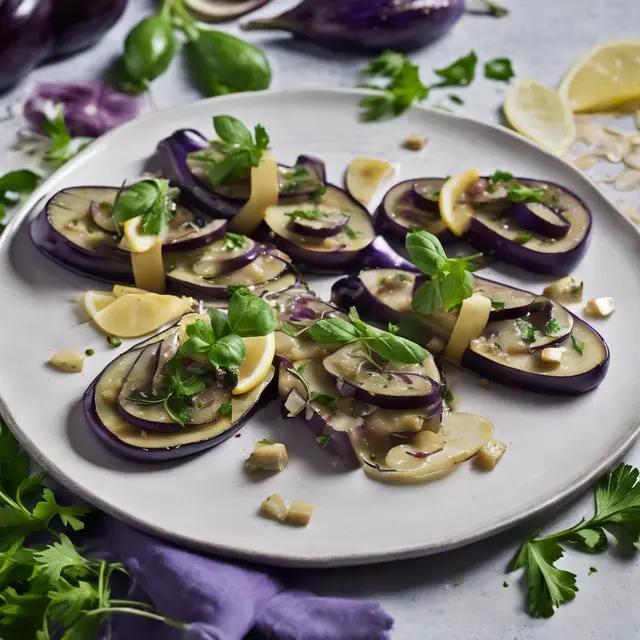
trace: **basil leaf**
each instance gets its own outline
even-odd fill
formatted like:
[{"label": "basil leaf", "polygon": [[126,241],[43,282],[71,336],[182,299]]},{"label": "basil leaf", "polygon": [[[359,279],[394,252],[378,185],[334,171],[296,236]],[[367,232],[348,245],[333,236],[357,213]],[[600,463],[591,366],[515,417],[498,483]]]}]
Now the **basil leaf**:
[{"label": "basil leaf", "polygon": [[220,407],[218,410],[218,417],[231,416],[232,414],[232,397],[229,397]]},{"label": "basil leaf", "polygon": [[345,320],[340,318],[333,318],[319,321],[310,326],[306,333],[309,338],[314,341],[323,344],[344,344],[356,340],[360,334],[352,324]]},{"label": "basil leaf", "polygon": [[500,182],[507,182],[513,179],[513,174],[504,171],[498,170],[489,176],[489,180],[490,184],[494,185]]},{"label": "basil leaf", "polygon": [[511,60],[507,58],[496,58],[485,63],[484,68],[485,77],[489,79],[500,81],[507,82],[513,77],[515,76],[513,69]]},{"label": "basil leaf", "polygon": [[406,235],[406,248],[408,252],[412,263],[426,275],[433,276],[437,274],[447,260],[446,254],[438,238],[428,232],[421,230],[415,230]]},{"label": "basil leaf", "polygon": [[428,352],[419,345],[406,339],[368,325],[367,328],[367,334],[364,339],[368,347],[382,357],[390,362],[405,364],[421,364],[428,356]]},{"label": "basil leaf", "polygon": [[228,323],[231,331],[243,337],[260,336],[266,335],[274,331],[276,327],[276,321],[271,307],[268,302],[252,294],[247,289],[239,289],[231,297],[228,309]]},{"label": "basil leaf", "polygon": [[215,96],[238,92],[263,90],[268,88],[271,82],[271,71],[268,60],[262,50],[247,42],[221,31],[198,28],[197,37],[191,39],[185,46],[187,65],[193,81],[197,88],[206,96]]},{"label": "basil leaf", "polygon": [[138,216],[142,216],[152,209],[157,201],[160,197],[160,188],[156,180],[144,180],[133,185],[119,192],[113,207],[112,215],[117,222],[123,223],[130,219]]},{"label": "basil leaf", "polygon": [[236,179],[237,173],[250,168],[252,164],[251,152],[247,149],[242,148],[232,149],[220,162],[218,162],[212,165],[209,172],[209,180],[214,186],[222,184],[227,181]]},{"label": "basil leaf", "polygon": [[193,354],[194,353],[206,353],[210,347],[212,343],[208,341],[206,341],[199,337],[193,337],[188,339],[180,346],[179,350],[179,354],[181,357]]},{"label": "basil leaf", "polygon": [[32,192],[42,179],[41,176],[27,169],[8,172],[0,177],[0,203],[7,205],[17,204],[17,199],[7,197],[7,192],[18,194],[26,194]]},{"label": "basil leaf", "polygon": [[244,360],[246,355],[246,347],[239,335],[231,334],[221,338],[212,345],[208,352],[208,358],[210,363],[217,367],[221,367],[240,366]]},{"label": "basil leaf", "polygon": [[438,280],[429,280],[420,286],[413,296],[411,305],[412,311],[424,314],[431,314],[441,305],[442,301],[440,290],[440,284]]},{"label": "basil leaf", "polygon": [[215,341],[214,331],[211,325],[198,318],[194,323],[189,324],[186,328],[186,334],[191,338],[200,338],[204,343],[213,344]]},{"label": "basil leaf", "polygon": [[467,56],[459,58],[447,67],[435,71],[436,74],[444,80],[436,85],[436,87],[455,86],[467,86],[472,82],[475,76],[475,70],[477,62],[477,56],[473,50]]},{"label": "basil leaf", "polygon": [[237,118],[227,115],[213,117],[214,128],[220,139],[230,144],[249,145],[253,144],[251,133],[247,127]]},{"label": "basil leaf", "polygon": [[257,124],[254,130],[255,144],[256,148],[260,151],[265,151],[268,147],[270,143],[270,138],[263,125]]},{"label": "basil leaf", "polygon": [[447,311],[451,311],[459,307],[463,300],[469,297],[473,294],[474,286],[474,279],[472,274],[466,270],[462,261],[457,261],[452,270],[440,281],[440,294],[442,298],[443,307]]},{"label": "basil leaf", "polygon": [[207,313],[210,319],[211,327],[216,340],[229,333],[229,328],[227,324],[227,320],[223,313],[219,309],[213,308],[208,308]]}]

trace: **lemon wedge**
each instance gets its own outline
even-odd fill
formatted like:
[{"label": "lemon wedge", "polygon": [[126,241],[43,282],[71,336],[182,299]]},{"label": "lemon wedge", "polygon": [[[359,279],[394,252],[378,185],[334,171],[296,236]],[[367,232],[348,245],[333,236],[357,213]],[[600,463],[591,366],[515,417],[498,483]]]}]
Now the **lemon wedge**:
[{"label": "lemon wedge", "polygon": [[115,299],[107,306],[93,316],[92,321],[99,329],[107,335],[123,338],[132,338],[142,336],[157,330],[164,325],[177,319],[192,308],[194,302],[191,298],[149,293],[124,295]]},{"label": "lemon wedge", "polygon": [[575,140],[576,130],[573,114],[569,106],[558,93],[533,80],[523,79],[508,90],[503,108],[505,116],[511,127],[521,134],[553,153],[560,155],[564,153]]},{"label": "lemon wedge", "polygon": [[640,40],[636,39],[607,41],[598,45],[589,51],[572,66],[560,83],[559,92],[573,111],[580,112],[610,109],[640,97]]},{"label": "lemon wedge", "polygon": [[145,294],[149,292],[139,288],[115,284],[117,285],[113,285],[112,294],[115,298],[120,297],[124,295],[133,294]]},{"label": "lemon wedge", "polygon": [[83,305],[86,312],[91,319],[92,319],[101,311],[113,302],[117,297],[111,293],[102,291],[87,290],[83,297]]},{"label": "lemon wedge", "polygon": [[238,395],[246,393],[258,385],[265,377],[268,373],[275,354],[275,334],[271,333],[265,336],[242,338],[246,348],[246,353],[245,358],[239,370],[238,377],[238,382],[236,386],[232,391],[232,395]]},{"label": "lemon wedge", "polygon": [[393,165],[388,162],[371,158],[356,158],[349,165],[347,169],[345,182],[349,194],[363,205],[368,205],[375,192],[384,180],[393,173]]},{"label": "lemon wedge", "polygon": [[146,234],[143,229],[143,216],[138,216],[127,220],[124,224],[124,238],[127,244],[127,248],[133,253],[142,253],[151,249],[159,236],[151,234]]},{"label": "lemon wedge", "polygon": [[439,208],[441,217],[445,224],[455,235],[460,237],[465,234],[469,227],[473,216],[473,209],[469,206],[460,204],[460,200],[463,194],[470,186],[474,182],[480,177],[477,168],[473,168],[448,179],[441,188],[439,198]]}]

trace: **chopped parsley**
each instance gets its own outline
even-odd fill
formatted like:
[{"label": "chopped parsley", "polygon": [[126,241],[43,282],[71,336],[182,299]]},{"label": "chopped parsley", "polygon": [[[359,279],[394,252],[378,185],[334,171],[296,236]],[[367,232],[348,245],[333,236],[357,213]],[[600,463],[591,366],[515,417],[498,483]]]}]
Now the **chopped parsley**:
[{"label": "chopped parsley", "polygon": [[509,58],[495,58],[485,63],[484,68],[485,77],[492,80],[507,82],[515,76],[512,63]]},{"label": "chopped parsley", "polygon": [[583,356],[584,349],[586,348],[585,342],[582,341],[577,338],[572,334],[571,337],[573,345],[577,352],[582,356]]},{"label": "chopped parsley", "polygon": [[284,213],[285,216],[290,218],[293,220],[301,219],[306,220],[317,220],[325,217],[328,215],[326,213],[316,209],[300,209]]},{"label": "chopped parsley", "polygon": [[516,329],[518,333],[523,340],[527,342],[534,342],[542,338],[544,334],[538,330],[528,321],[522,318],[518,318],[516,321]]},{"label": "chopped parsley", "polygon": [[489,178],[489,182],[491,185],[495,185],[501,182],[507,182],[513,180],[513,174],[504,171],[496,170]]},{"label": "chopped parsley", "polygon": [[495,300],[491,300],[491,305],[492,309],[497,310],[503,310],[505,307],[505,303],[501,301]]},{"label": "chopped parsley", "polygon": [[459,105],[463,105],[464,104],[464,100],[458,96],[454,94],[449,94],[448,97],[450,101],[454,103]]},{"label": "chopped parsley", "polygon": [[441,388],[441,396],[448,408],[451,408],[452,404],[454,400],[454,396],[450,390],[446,387]]},{"label": "chopped parsley", "polygon": [[398,274],[395,276],[396,280],[403,282],[408,282],[411,280],[410,276],[409,276],[405,274]]},{"label": "chopped parsley", "polygon": [[245,236],[238,234],[227,232],[223,240],[222,246],[225,251],[233,251],[240,248],[244,247],[246,240]]},{"label": "chopped parsley", "polygon": [[262,439],[256,443],[260,446],[267,446],[276,444],[276,442],[268,439]]},{"label": "chopped parsley", "polygon": [[290,323],[285,323],[281,324],[278,330],[282,332],[291,337],[297,337],[297,334],[298,330],[295,326]]},{"label": "chopped parsley", "polygon": [[518,244],[523,245],[530,241],[531,240],[533,236],[532,235],[529,231],[520,231],[513,240]]},{"label": "chopped parsley", "polygon": [[337,404],[339,398],[335,397],[325,394],[313,392],[310,396],[309,401],[310,403],[314,402],[322,405],[327,407],[332,413],[336,413],[338,409]]},{"label": "chopped parsley", "polygon": [[351,227],[347,225],[344,229],[344,232],[346,236],[350,239],[355,239],[362,234],[361,233],[360,231],[354,231]]},{"label": "chopped parsley", "polygon": [[354,408],[353,408],[351,412],[352,417],[354,418],[358,418],[362,416],[362,410]]},{"label": "chopped parsley", "polygon": [[219,408],[217,413],[218,417],[231,416],[232,414],[232,399],[230,396]]},{"label": "chopped parsley", "polygon": [[551,318],[546,324],[543,329],[543,333],[548,336],[553,336],[559,333],[564,327],[559,323],[557,319]]},{"label": "chopped parsley", "polygon": [[331,440],[331,436],[328,432],[317,438],[316,439],[317,444],[322,448],[326,448]]}]

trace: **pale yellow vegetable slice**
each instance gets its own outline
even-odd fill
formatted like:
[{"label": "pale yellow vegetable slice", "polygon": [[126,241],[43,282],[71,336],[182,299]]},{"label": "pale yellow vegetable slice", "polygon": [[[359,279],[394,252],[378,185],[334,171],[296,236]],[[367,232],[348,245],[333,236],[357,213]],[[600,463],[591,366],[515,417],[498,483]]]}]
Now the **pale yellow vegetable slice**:
[{"label": "pale yellow vegetable slice", "polygon": [[573,111],[577,112],[605,110],[613,108],[640,97],[640,39],[627,39],[604,42],[589,51],[572,66],[560,83],[559,92]]},{"label": "pale yellow vegetable slice", "polygon": [[125,221],[123,229],[124,233],[123,237],[126,241],[128,250],[134,253],[142,253],[150,250],[155,243],[158,236],[145,233],[143,229],[143,216],[138,216]]},{"label": "pale yellow vegetable slice", "polygon": [[251,168],[251,196],[244,206],[231,220],[229,224],[229,230],[236,233],[248,235],[256,229],[262,221],[267,208],[277,204],[279,196],[279,176],[277,163],[272,155],[264,153],[258,167]]},{"label": "pale yellow vegetable slice", "polygon": [[89,317],[93,319],[97,313],[98,313],[110,304],[116,299],[116,296],[111,293],[101,291],[87,290],[83,297],[83,306]]},{"label": "pale yellow vegetable slice", "polygon": [[366,158],[360,157],[355,159],[349,164],[346,174],[346,186],[349,194],[365,206],[369,204],[374,194],[384,181],[393,174],[394,169],[392,164],[388,162],[372,158]]},{"label": "pale yellow vegetable slice", "polygon": [[441,189],[439,197],[439,206],[441,218],[449,229],[457,236],[461,236],[465,234],[469,227],[473,216],[473,209],[469,206],[460,203],[462,196],[469,187],[480,177],[477,168],[471,168],[471,169],[450,178],[445,182]]},{"label": "pale yellow vegetable slice", "polygon": [[117,298],[123,295],[134,294],[144,294],[149,292],[139,288],[115,284],[112,290],[112,295]]},{"label": "pale yellow vegetable slice", "polygon": [[176,320],[191,309],[194,303],[193,299],[185,297],[180,298],[175,296],[145,293],[143,294],[130,294],[119,297],[92,318],[95,325],[107,335],[123,338],[134,338],[153,332],[165,325]]},{"label": "pale yellow vegetable slice", "polygon": [[143,290],[159,294],[164,293],[166,286],[166,278],[162,256],[162,241],[160,237],[156,237],[155,242],[150,249],[141,253],[131,253],[131,259],[135,283],[137,287]]},{"label": "pale yellow vegetable slice", "polygon": [[454,362],[459,363],[462,356],[472,340],[481,334],[488,322],[491,309],[491,300],[479,294],[473,294],[472,296],[464,300],[460,309],[458,318],[446,347],[446,355]]},{"label": "pale yellow vegetable slice", "polygon": [[522,79],[508,90],[503,108],[505,116],[511,127],[521,134],[553,153],[561,155],[571,146],[576,136],[576,127],[572,111],[567,102],[555,91],[533,80]]},{"label": "pale yellow vegetable slice", "polygon": [[236,386],[232,391],[232,395],[239,395],[249,391],[259,384],[269,372],[275,353],[275,334],[271,333],[265,336],[242,338],[245,344],[246,352],[245,358],[240,368],[238,375],[238,382]]}]

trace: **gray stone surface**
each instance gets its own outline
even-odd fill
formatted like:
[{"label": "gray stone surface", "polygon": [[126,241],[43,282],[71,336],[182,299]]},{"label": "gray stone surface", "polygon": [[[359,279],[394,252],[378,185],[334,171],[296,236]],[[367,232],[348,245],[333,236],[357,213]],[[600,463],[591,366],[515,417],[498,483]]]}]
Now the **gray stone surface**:
[{"label": "gray stone surface", "polygon": [[[308,571],[298,573],[299,586],[324,593],[379,599],[396,619],[394,638],[401,640],[439,638],[450,640],[624,640],[637,637],[640,619],[637,595],[640,591],[640,567],[637,561],[620,559],[610,552],[593,557],[571,551],[561,565],[577,573],[580,591],[574,603],[561,608],[551,620],[533,620],[524,611],[524,592],[518,576],[505,576],[505,567],[521,540],[536,524],[531,523],[470,547],[437,556],[384,565],[340,570]],[[481,60],[509,56],[519,77],[530,77],[554,87],[566,69],[593,44],[607,39],[637,37],[640,33],[640,3],[636,0],[503,0],[512,13],[502,20],[466,15],[447,38],[412,56],[419,63],[426,79],[429,72],[474,49]],[[244,36],[264,47],[272,61],[275,89],[309,86],[354,86],[357,82],[357,71],[366,58],[329,53],[310,44],[290,41],[285,34],[254,33]],[[153,3],[146,0],[132,0],[123,20],[96,48],[70,60],[43,67],[32,74],[29,80],[86,80],[99,77],[102,70],[121,49],[123,37],[133,23],[151,10]],[[499,122],[504,88],[486,80],[480,75],[470,88],[456,91],[466,102],[454,111],[488,122]],[[190,85],[181,62],[176,62],[168,73],[153,84],[152,97],[157,109],[196,99],[200,96]],[[592,511],[592,491],[544,521],[550,528],[565,528]],[[0,121],[0,173],[26,164],[18,153],[6,153],[13,142],[17,123]],[[0,98],[0,109],[18,101],[28,82]],[[296,3],[287,0],[276,0],[258,13],[268,16]],[[628,462],[640,465],[640,448],[636,445],[625,458]],[[447,99],[434,94],[428,104],[447,104]],[[599,572],[588,575],[590,566],[596,566]],[[237,26],[223,27],[236,33]],[[620,194],[609,193],[613,200]]]}]

